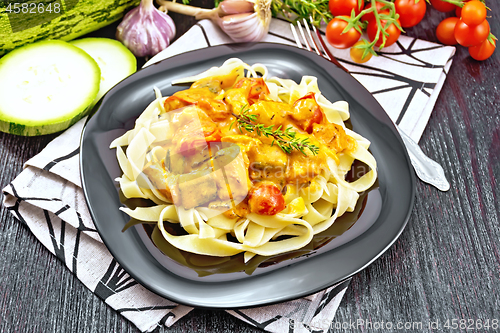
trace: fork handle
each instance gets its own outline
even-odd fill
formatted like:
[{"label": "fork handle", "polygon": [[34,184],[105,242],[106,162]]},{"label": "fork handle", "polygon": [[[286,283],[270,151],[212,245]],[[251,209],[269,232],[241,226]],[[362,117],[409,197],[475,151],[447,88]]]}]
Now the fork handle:
[{"label": "fork handle", "polygon": [[335,65],[343,70],[348,73],[350,72],[341,64],[338,61],[331,53],[325,43],[319,31],[319,29],[315,29],[316,34],[324,50],[327,54],[329,57],[331,62],[335,64]]},{"label": "fork handle", "polygon": [[434,186],[441,191],[447,191],[450,189],[450,185],[446,178],[444,171],[441,165],[431,159],[423,153],[418,144],[414,141],[396,125],[402,139],[408,152],[412,164],[417,175],[421,180]]}]

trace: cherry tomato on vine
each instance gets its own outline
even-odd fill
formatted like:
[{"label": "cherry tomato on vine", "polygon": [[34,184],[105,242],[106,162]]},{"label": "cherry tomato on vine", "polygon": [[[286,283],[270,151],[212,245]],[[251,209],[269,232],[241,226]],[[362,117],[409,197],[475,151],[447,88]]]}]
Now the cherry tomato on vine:
[{"label": "cherry tomato on vine", "polygon": [[[375,45],[380,46],[383,42],[382,30],[378,33],[378,29],[376,19],[370,21],[367,27],[367,33],[371,42],[375,39],[377,35],[380,35]],[[387,38],[384,46],[385,47],[389,46],[395,43],[400,36],[401,32],[394,23],[391,23],[389,27],[385,31],[390,34],[385,38]],[[387,21],[381,20],[382,26],[385,26],[386,22]],[[396,21],[399,23],[399,20]]]},{"label": "cherry tomato on vine", "polygon": [[[461,14],[462,8],[458,6],[456,6],[455,12],[455,16],[459,18],[461,18]],[[462,0],[465,2],[471,1],[469,0]]]},{"label": "cherry tomato on vine", "polygon": [[[359,39],[361,35],[354,27],[350,29],[345,33],[342,33],[348,24],[345,20],[339,17],[336,17],[329,22],[326,28],[326,38],[329,43],[334,47],[339,49],[343,49],[348,48],[354,45]],[[343,17],[348,17],[346,16],[340,16]]]},{"label": "cherry tomato on vine", "polygon": [[446,45],[454,45],[458,43],[455,37],[454,31],[456,25],[459,20],[459,18],[455,17],[449,17],[440,22],[438,26],[437,25],[436,33],[438,40],[442,43]]},{"label": "cherry tomato on vine", "polygon": [[461,14],[461,18],[463,22],[470,26],[477,25],[481,24],[486,18],[486,14],[487,14],[485,5],[481,1],[473,0],[468,2],[462,7]]},{"label": "cherry tomato on vine", "polygon": [[495,50],[496,46],[496,41],[493,39],[487,39],[482,43],[478,45],[470,47],[469,48],[469,53],[473,59],[481,61],[485,60],[491,56]]},{"label": "cherry tomato on vine", "polygon": [[460,19],[457,23],[455,27],[454,34],[457,41],[460,45],[467,47],[474,46],[479,44],[483,42],[489,36],[490,30],[490,26],[487,20],[484,20],[481,24],[473,26],[469,26]]},{"label": "cherry tomato on vine", "polygon": [[439,0],[430,0],[433,7],[437,10],[443,12],[448,12],[453,10],[457,8],[456,7],[455,5],[445,1]]},{"label": "cherry tomato on vine", "polygon": [[362,40],[357,42],[356,42],[352,48],[351,46],[350,52],[350,56],[353,61],[357,63],[364,63],[368,61],[372,58],[372,53],[368,52],[363,59],[364,49],[356,48],[357,45],[362,45],[366,42]]},{"label": "cherry tomato on vine", "polygon": [[358,0],[329,0],[329,7],[330,11],[334,17],[344,15],[350,17],[351,15],[352,10],[354,9],[356,16],[360,13],[364,6],[364,2],[361,2],[361,6],[359,8],[358,5]]},{"label": "cherry tomato on vine", "polygon": [[[379,13],[380,14],[389,14],[391,10],[387,9],[381,10],[381,9],[384,5],[384,4],[380,2],[376,2],[376,9]],[[361,20],[370,22],[371,20],[375,19],[373,12],[370,12],[362,16]],[[370,3],[364,8],[367,9],[371,8],[371,3]]]},{"label": "cherry tomato on vine", "polygon": [[399,18],[402,27],[412,27],[418,24],[422,20],[425,15],[426,9],[426,5],[425,0],[419,0],[416,4],[416,0],[396,0],[394,1],[396,12],[400,15]]}]

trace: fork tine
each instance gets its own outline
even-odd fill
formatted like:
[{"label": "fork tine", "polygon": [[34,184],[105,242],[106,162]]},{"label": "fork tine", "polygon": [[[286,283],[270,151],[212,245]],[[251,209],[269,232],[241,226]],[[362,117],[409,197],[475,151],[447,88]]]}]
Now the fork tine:
[{"label": "fork tine", "polygon": [[[316,40],[312,35],[310,26],[305,19],[303,19],[304,27],[303,29],[300,21],[297,21],[296,26],[291,23],[290,26],[292,33],[296,43],[299,48],[303,49],[303,45],[298,33],[297,33],[296,29],[298,29],[305,45],[308,51],[313,51],[311,44],[313,44],[315,49],[314,51],[319,55],[333,63],[338,67],[347,72],[349,71],[336,60],[333,56],[328,49],[319,32],[316,28],[313,23],[312,17],[310,17],[312,29],[316,36]],[[303,30],[306,29],[310,40],[307,39],[305,34]],[[320,45],[315,41],[319,39]]]},{"label": "fork tine", "polygon": [[319,46],[316,40],[317,39],[319,39],[319,35],[317,30],[313,23],[312,22],[312,17],[310,17],[311,22],[311,26],[313,31],[316,36],[316,38],[315,40],[314,36],[312,36],[310,31],[309,30],[309,35],[310,37],[313,41],[317,50],[321,49],[321,51],[317,52],[318,54],[331,61],[332,60],[328,53],[325,49],[323,43],[322,45],[321,40],[319,40],[320,44]]},{"label": "fork tine", "polygon": [[305,42],[306,48],[310,51],[312,51],[312,49],[308,40],[307,39],[300,23],[300,21],[297,21],[297,27],[302,37],[304,42]]},{"label": "fork tine", "polygon": [[298,35],[297,34],[295,27],[292,23],[290,23],[290,27],[292,32],[292,34],[296,42],[297,46],[298,47],[302,49],[303,49],[303,47],[301,43]]},{"label": "fork tine", "polygon": [[[318,46],[311,33],[311,29],[310,29],[308,24],[307,23],[306,19],[304,18],[303,20],[304,26],[307,32],[308,36],[312,43],[310,44],[313,44],[317,54],[324,57],[324,56],[319,50]],[[314,25],[313,26],[314,28]]]},{"label": "fork tine", "polygon": [[[314,30],[317,37],[321,44],[324,51],[328,57],[327,59],[346,72],[349,73],[349,71],[342,65],[339,62],[330,52],[324,42],[319,32],[314,26],[312,23],[312,25]],[[313,21],[311,15],[310,18],[311,22]]]}]

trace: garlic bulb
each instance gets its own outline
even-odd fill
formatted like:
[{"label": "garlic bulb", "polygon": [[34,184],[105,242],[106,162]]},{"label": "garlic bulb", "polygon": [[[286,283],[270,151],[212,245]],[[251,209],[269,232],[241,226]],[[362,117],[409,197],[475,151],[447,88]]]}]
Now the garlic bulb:
[{"label": "garlic bulb", "polygon": [[163,0],[157,0],[158,4],[170,11],[192,16],[198,19],[209,19],[218,24],[221,29],[235,42],[254,42],[259,41],[267,34],[271,20],[271,7],[272,0],[225,0],[221,2],[218,7],[212,10],[189,6]]},{"label": "garlic bulb", "polygon": [[140,5],[129,12],[123,19],[117,28],[116,37],[137,57],[151,56],[155,55],[167,47],[175,35],[176,30],[173,20],[165,13],[155,8],[152,0],[141,0]]}]

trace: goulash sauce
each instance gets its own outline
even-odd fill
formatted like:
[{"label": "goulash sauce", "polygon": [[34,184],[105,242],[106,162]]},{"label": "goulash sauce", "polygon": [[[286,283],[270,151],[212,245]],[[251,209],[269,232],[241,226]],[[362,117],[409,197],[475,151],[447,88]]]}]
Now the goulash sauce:
[{"label": "goulash sauce", "polygon": [[[186,209],[202,206],[223,210],[227,217],[243,217],[251,212],[266,215],[275,215],[286,207],[287,192],[296,191],[302,187],[311,186],[311,182],[326,166],[326,159],[331,158],[338,162],[338,154],[356,148],[356,141],[346,134],[342,127],[328,122],[313,93],[308,93],[289,104],[271,100],[268,88],[262,78],[244,78],[236,81],[236,74],[202,79],[194,82],[189,89],[180,91],[167,98],[164,103],[165,112],[174,112],[171,119],[172,139],[167,144],[168,156],[157,165],[150,165],[145,172],[149,178],[167,198]],[[257,115],[256,122],[282,130],[291,127],[299,138],[307,137],[310,143],[319,147],[317,155],[306,149],[302,152],[297,150],[287,154],[275,143],[273,137],[266,137],[255,132],[249,132],[237,125],[236,115],[240,115],[244,109],[250,115]],[[204,176],[220,168],[224,169],[224,177],[215,177],[208,182]],[[165,185],[168,174],[178,174],[178,178]]]}]

